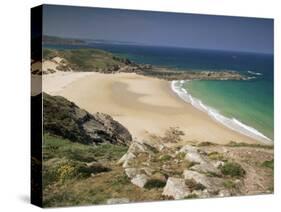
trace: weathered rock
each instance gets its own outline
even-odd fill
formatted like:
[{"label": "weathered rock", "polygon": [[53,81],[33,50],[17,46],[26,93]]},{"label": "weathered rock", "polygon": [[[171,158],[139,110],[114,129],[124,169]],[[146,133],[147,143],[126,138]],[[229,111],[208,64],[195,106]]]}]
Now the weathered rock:
[{"label": "weathered rock", "polygon": [[109,204],[123,204],[121,203],[125,204],[123,203],[128,203],[131,201],[127,198],[110,198],[112,199],[108,199],[106,203]]},{"label": "weathered rock", "polygon": [[147,182],[149,178],[144,174],[137,174],[136,176],[131,179],[131,182],[135,185],[141,188],[143,188]]},{"label": "weathered rock", "polygon": [[212,180],[211,182],[210,178],[203,174],[199,173],[195,171],[189,170],[185,170],[183,174],[184,178],[184,179],[189,180],[193,180],[197,183],[199,183],[206,187],[208,189],[212,187]]},{"label": "weathered rock", "polygon": [[193,165],[195,166],[190,167],[191,170],[196,171],[202,173],[217,175],[220,175],[221,174],[219,169],[218,169],[212,165],[212,164],[208,162],[204,162],[204,163]]},{"label": "weathered rock", "polygon": [[211,163],[213,164],[215,168],[219,168],[219,167],[224,165],[226,163],[222,161],[215,161]]},{"label": "weathered rock", "polygon": [[201,153],[199,153],[197,148],[189,145],[185,145],[185,146],[181,148],[179,152],[187,154],[185,155],[185,159],[191,162],[198,163],[204,163],[205,161],[205,159],[199,154]]},{"label": "weathered rock", "polygon": [[118,164],[123,164],[121,165],[125,168],[129,167],[131,161],[132,162],[134,159],[135,158],[137,157],[133,154],[134,153],[128,152],[122,156],[117,163]]},{"label": "weathered rock", "polygon": [[43,105],[44,121],[43,119],[44,127],[44,132],[49,132],[53,134],[61,136],[70,140],[74,142],[78,142],[88,144],[107,143],[128,145],[131,143],[132,139],[131,135],[128,130],[119,123],[111,118],[110,116],[102,113],[91,114],[75,105],[74,103],[69,101],[65,98],[60,96],[52,96],[44,93],[43,98]]},{"label": "weathered rock", "polygon": [[192,180],[199,184],[203,185],[207,190],[208,192],[215,193],[223,189],[224,189],[223,183],[224,181],[223,179],[216,177],[211,177],[207,176],[204,174],[199,173],[195,171],[189,170],[185,170],[183,174],[184,175],[184,179],[188,180]]},{"label": "weathered rock", "polygon": [[147,167],[143,167],[142,170],[149,176],[151,176],[155,170],[151,168]]},{"label": "weathered rock", "polygon": [[140,171],[136,168],[125,168],[125,174],[130,178],[132,178],[136,176],[136,175],[140,173]]},{"label": "weathered rock", "polygon": [[135,154],[142,153],[146,153],[153,154],[156,149],[150,145],[144,142],[134,141],[130,146],[128,150],[128,152],[135,153]]},{"label": "weathered rock", "polygon": [[171,177],[169,178],[168,179],[166,185],[164,188],[162,195],[172,197],[175,199],[182,199],[192,193],[185,183],[185,180],[181,178],[177,178]]}]

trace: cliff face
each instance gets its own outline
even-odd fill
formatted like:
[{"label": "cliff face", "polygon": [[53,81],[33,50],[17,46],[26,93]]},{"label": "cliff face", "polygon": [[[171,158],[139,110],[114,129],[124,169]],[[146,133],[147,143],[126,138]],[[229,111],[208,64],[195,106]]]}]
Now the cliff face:
[{"label": "cliff face", "polygon": [[91,144],[106,143],[128,145],[132,141],[132,137],[128,130],[119,123],[111,118],[110,116],[102,113],[91,114],[75,105],[75,104],[60,96],[52,96],[45,93],[43,96],[43,116],[44,118],[43,123],[44,133],[48,132],[68,139],[72,141],[87,144]]}]

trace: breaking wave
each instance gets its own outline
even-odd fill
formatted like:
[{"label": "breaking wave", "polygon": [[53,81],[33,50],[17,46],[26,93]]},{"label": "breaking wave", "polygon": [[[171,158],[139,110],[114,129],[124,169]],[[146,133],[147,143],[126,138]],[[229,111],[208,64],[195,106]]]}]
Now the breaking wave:
[{"label": "breaking wave", "polygon": [[185,83],[189,81],[190,80],[184,80],[176,81],[176,80],[171,82],[171,88],[180,98],[186,102],[191,104],[196,108],[201,111],[207,113],[211,118],[220,123],[233,130],[243,134],[247,136],[265,143],[269,143],[273,141],[272,140],[264,135],[253,127],[249,126],[234,118],[230,118],[226,117],[221,114],[215,109],[211,107],[204,104],[201,100],[194,97],[190,94],[188,92],[183,86]]},{"label": "breaking wave", "polygon": [[250,71],[246,71],[250,74],[260,76],[262,75],[262,73]]}]

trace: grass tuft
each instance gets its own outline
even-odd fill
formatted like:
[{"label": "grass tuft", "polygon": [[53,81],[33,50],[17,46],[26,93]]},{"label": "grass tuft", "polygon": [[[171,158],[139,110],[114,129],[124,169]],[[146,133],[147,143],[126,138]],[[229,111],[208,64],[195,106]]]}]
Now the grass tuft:
[{"label": "grass tuft", "polygon": [[242,168],[240,164],[233,162],[226,162],[224,165],[220,166],[220,167],[222,174],[227,175],[225,176],[238,177],[243,177],[246,173],[246,171]]}]

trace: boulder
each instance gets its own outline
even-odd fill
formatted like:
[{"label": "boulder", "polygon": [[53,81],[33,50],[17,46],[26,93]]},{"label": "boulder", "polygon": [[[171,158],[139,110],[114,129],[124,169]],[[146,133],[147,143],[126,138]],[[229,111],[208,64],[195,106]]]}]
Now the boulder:
[{"label": "boulder", "polygon": [[142,170],[149,176],[151,176],[154,172],[155,170],[149,167],[144,167],[140,170]]},{"label": "boulder", "polygon": [[193,180],[197,183],[199,184],[199,183],[201,184],[208,189],[212,187],[212,181],[209,179],[211,178],[206,176],[206,175],[199,173],[195,171],[189,170],[185,170],[183,174],[184,178],[184,179],[189,180]]},{"label": "boulder", "polygon": [[152,154],[156,151],[158,151],[154,147],[144,142],[134,141],[133,141],[128,150],[128,152],[135,153],[133,154],[143,153],[147,153]]},{"label": "boulder", "polygon": [[190,167],[191,170],[196,171],[202,173],[208,174],[219,175],[221,174],[220,170],[213,165],[213,164],[208,162],[204,162],[204,163],[193,165],[195,166]]},{"label": "boulder", "polygon": [[224,189],[223,183],[224,181],[223,179],[216,177],[211,177],[204,175],[206,174],[199,173],[195,171],[189,170],[185,170],[183,174],[185,180],[192,180],[199,184],[203,185],[207,190],[208,192],[215,193],[223,189]]},{"label": "boulder", "polygon": [[205,161],[205,160],[198,151],[198,149],[197,148],[190,145],[186,145],[182,147],[179,151],[179,153],[185,153],[185,159],[191,162],[198,163],[204,163]]},{"label": "boulder", "polygon": [[136,175],[140,173],[140,171],[136,168],[125,168],[125,174],[130,178],[132,178],[136,176]]},{"label": "boulder", "polygon": [[123,164],[121,165],[125,168],[129,167],[131,161],[132,162],[136,157],[133,153],[129,152],[128,152],[126,153],[121,157],[117,163],[118,164]]},{"label": "boulder", "polygon": [[191,192],[190,190],[185,183],[185,180],[181,178],[177,178],[172,177],[168,178],[166,185],[164,188],[162,195],[172,197],[175,199],[182,199],[187,196],[191,194]]},{"label": "boulder", "polygon": [[114,120],[108,115],[100,113],[91,114],[84,110],[80,108],[72,102],[68,101],[66,98],[59,96],[52,96],[48,94],[44,93],[43,98],[43,113],[44,132],[48,132],[55,135],[61,136],[70,140],[70,141],[88,144],[108,143],[117,144],[128,145],[132,142],[132,137],[128,130],[118,122]]},{"label": "boulder", "polygon": [[148,175],[142,174],[137,174],[136,176],[131,179],[131,183],[132,183],[137,186],[141,188],[143,188],[149,179],[147,176]]}]

